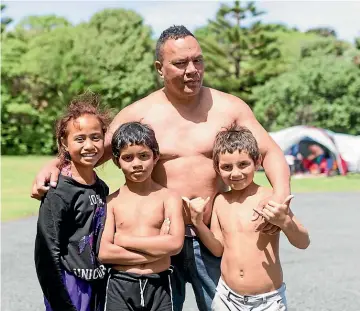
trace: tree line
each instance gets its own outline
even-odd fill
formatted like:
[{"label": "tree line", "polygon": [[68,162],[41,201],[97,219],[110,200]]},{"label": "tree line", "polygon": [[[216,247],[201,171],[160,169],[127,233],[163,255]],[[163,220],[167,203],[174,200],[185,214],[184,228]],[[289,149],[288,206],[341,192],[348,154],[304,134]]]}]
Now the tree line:
[{"label": "tree line", "polygon": [[[2,57],[1,86],[2,109],[1,113],[2,129],[1,140],[2,154],[52,154],[57,150],[53,133],[55,120],[73,97],[87,90],[101,94],[103,103],[116,112],[162,86],[153,67],[156,40],[152,39],[152,29],[144,23],[143,18],[134,11],[121,9],[106,9],[93,15],[89,21],[74,26],[65,18],[54,15],[26,17],[11,30],[6,29],[12,18],[6,16],[6,7],[1,5],[2,16],[1,23]],[[221,5],[214,19],[193,32],[202,46],[206,69],[204,84],[240,97],[252,107],[257,118],[269,132],[298,124],[312,125],[343,133],[360,135],[360,38],[355,38],[352,43],[338,39],[335,31],[330,28],[315,28],[304,32],[279,24],[266,24],[261,21],[261,16],[266,13],[259,11],[254,3],[236,1]]]}]

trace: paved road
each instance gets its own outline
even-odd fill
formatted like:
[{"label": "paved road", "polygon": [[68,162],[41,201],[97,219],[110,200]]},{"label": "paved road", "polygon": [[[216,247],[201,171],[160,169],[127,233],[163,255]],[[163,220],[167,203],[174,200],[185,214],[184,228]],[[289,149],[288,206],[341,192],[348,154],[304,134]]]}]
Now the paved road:
[{"label": "paved road", "polygon": [[[283,235],[281,241],[281,255],[287,289],[287,294],[290,311],[344,311],[355,311],[360,310],[360,232],[359,224],[360,216],[360,193],[353,193],[339,194],[325,194],[297,195],[293,201],[293,209],[295,213],[309,230],[312,244],[308,250],[302,251],[291,247]],[[36,218],[30,218],[13,222],[3,223],[1,230],[2,235],[1,260],[1,288],[2,292],[1,303],[3,311],[34,311],[43,310],[42,298],[35,274],[33,262],[33,246]],[[197,310],[191,287],[188,287],[186,303],[183,310],[193,311]]]}]

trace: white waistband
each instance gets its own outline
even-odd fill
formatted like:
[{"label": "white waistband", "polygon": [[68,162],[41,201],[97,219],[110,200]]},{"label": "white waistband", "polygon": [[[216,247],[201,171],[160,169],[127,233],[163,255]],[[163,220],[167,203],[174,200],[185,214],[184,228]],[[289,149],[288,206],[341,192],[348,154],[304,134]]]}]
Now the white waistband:
[{"label": "white waistband", "polygon": [[217,287],[217,291],[227,296],[230,298],[242,301],[249,302],[263,301],[276,296],[281,295],[285,292],[286,288],[286,284],[284,282],[282,285],[279,289],[269,292],[263,294],[251,295],[241,295],[232,290],[225,282],[221,277],[219,280],[219,282]]}]

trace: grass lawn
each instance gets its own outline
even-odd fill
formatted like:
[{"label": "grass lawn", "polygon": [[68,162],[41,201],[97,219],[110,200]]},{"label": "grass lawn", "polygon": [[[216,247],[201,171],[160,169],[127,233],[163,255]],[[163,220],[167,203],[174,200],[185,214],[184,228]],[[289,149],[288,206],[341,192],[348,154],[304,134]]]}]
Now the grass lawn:
[{"label": "grass lawn", "polygon": [[[35,175],[39,170],[51,157],[37,156],[20,157],[10,156],[1,156],[1,220],[5,221],[36,214],[39,206],[39,201],[30,198],[31,185]],[[356,175],[338,176],[329,178],[323,177],[319,178],[301,179],[292,179],[292,192],[333,192],[360,191],[360,174]],[[106,181],[110,188],[110,191],[116,190],[124,182],[124,178],[121,172],[110,160],[107,164],[97,169],[99,176]],[[256,181],[262,185],[268,185],[266,177],[263,173],[259,172],[256,176]]]}]

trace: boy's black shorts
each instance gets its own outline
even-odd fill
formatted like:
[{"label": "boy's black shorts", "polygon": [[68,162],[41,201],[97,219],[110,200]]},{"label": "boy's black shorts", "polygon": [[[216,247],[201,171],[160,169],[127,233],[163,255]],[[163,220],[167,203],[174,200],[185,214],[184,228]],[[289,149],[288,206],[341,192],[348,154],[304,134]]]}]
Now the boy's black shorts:
[{"label": "boy's black shorts", "polygon": [[170,275],[172,272],[171,268],[160,273],[143,275],[119,271],[112,269],[110,271],[109,277],[106,290],[105,309],[107,311],[124,311],[129,310],[133,311],[137,310],[158,311],[172,311],[173,309],[172,293],[170,279]]}]

